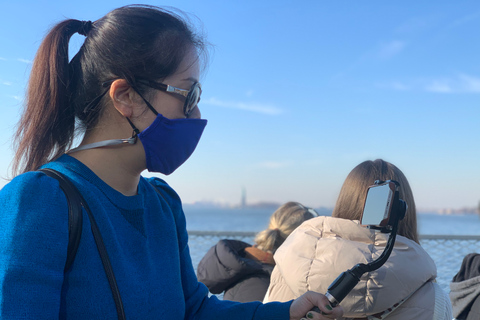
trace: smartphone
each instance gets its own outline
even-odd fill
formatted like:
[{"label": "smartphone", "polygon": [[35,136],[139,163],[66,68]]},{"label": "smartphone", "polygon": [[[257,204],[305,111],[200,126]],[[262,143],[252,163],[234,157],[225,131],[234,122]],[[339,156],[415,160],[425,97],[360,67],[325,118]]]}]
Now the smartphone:
[{"label": "smartphone", "polygon": [[374,185],[370,186],[367,191],[366,199],[365,200],[363,213],[360,221],[361,225],[376,228],[384,228],[388,226],[392,210],[397,184],[395,181],[389,180],[384,182],[380,181],[376,181]]}]

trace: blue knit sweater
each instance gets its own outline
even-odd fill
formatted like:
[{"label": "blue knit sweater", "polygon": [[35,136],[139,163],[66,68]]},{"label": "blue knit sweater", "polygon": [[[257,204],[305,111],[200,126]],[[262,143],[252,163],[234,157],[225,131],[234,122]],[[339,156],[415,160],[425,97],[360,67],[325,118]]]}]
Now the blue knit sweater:
[{"label": "blue knit sweater", "polygon": [[[127,197],[108,186],[83,164],[70,156],[64,155],[56,161],[45,165],[65,174],[73,181],[88,203],[98,224],[109,255],[123,302],[127,319],[289,319],[289,303],[274,303],[262,305],[258,302],[241,304],[209,297],[207,288],[197,281],[189,253],[185,218],[178,195],[162,180],[154,178],[150,181],[162,190],[165,199],[160,198],[147,179],[140,178],[137,195]],[[72,268],[64,274],[67,253],[68,233],[68,212],[66,198],[57,181],[39,172],[29,172],[16,177],[0,191],[0,302],[0,319],[116,319],[116,311],[110,288],[91,231],[88,216],[84,211],[82,237]]]}]

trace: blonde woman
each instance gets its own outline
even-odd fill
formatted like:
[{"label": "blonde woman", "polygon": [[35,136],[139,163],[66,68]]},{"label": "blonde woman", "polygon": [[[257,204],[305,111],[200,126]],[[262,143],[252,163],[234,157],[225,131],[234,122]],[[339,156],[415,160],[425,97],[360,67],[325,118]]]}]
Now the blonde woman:
[{"label": "blonde woman", "polygon": [[447,296],[435,281],[437,274],[435,264],[428,254],[420,245],[418,240],[416,210],[412,191],[404,174],[395,165],[379,159],[374,161],[365,161],[354,168],[346,178],[331,217],[320,217],[307,221],[297,228],[277,251],[275,255],[276,267],[273,271],[266,301],[287,301],[301,295],[308,290],[325,293],[328,287],[338,275],[359,263],[368,263],[376,259],[383,252],[389,235],[360,226],[359,222],[363,209],[367,188],[377,180],[395,180],[400,183],[399,196],[407,202],[408,208],[404,219],[400,221],[395,246],[389,259],[380,269],[363,275],[360,282],[341,303],[344,309],[344,319],[383,319],[394,320],[417,319],[452,319],[451,307]]},{"label": "blonde woman", "polygon": [[275,263],[272,255],[294,229],[307,220],[317,216],[314,210],[306,207],[297,202],[287,202],[278,208],[271,216],[268,228],[258,233],[255,238],[255,246],[239,240],[223,239],[210,249],[198,265],[197,272],[198,279],[208,287],[211,293],[218,294],[224,292],[224,300],[229,300],[243,302],[262,301],[270,281],[270,276]]}]

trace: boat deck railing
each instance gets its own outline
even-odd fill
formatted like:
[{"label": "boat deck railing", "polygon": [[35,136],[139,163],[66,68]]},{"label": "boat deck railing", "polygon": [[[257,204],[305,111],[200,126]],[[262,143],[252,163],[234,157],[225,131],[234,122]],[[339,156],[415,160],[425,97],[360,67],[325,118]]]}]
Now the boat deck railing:
[{"label": "boat deck railing", "polygon": [[[420,235],[420,241],[421,245],[430,255],[435,262],[437,267],[437,282],[446,292],[450,292],[449,284],[459,269],[465,255],[476,252],[480,252],[480,235]],[[221,239],[234,239],[253,244],[256,232],[247,232],[237,231],[233,232],[223,231],[189,231],[189,245],[193,263],[195,270],[199,262],[209,249]],[[412,273],[416,269],[412,266]]]}]

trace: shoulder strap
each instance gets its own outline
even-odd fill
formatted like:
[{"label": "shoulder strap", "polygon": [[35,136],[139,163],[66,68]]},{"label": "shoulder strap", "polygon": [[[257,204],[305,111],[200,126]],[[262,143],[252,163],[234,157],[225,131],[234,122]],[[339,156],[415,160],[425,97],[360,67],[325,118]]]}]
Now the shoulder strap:
[{"label": "shoulder strap", "polygon": [[60,187],[66,195],[69,215],[68,218],[68,225],[69,239],[67,251],[67,258],[64,270],[65,273],[68,269],[69,270],[74,261],[81,237],[83,221],[83,217],[81,209],[81,203],[75,188],[73,190],[71,184],[67,182],[64,177],[55,170],[45,168],[40,170],[48,176],[57,179],[59,182]]},{"label": "shoulder strap", "polygon": [[[106,274],[112,293],[117,311],[118,319],[125,320],[125,315],[121,298],[113,271],[99,228],[87,203],[81,194],[75,186],[69,179],[59,172],[51,169],[39,169],[46,174],[58,180],[67,197],[67,201],[69,202],[69,219],[71,214],[70,209],[75,206],[80,211],[79,215],[77,211],[77,215],[81,216],[81,209],[80,204],[86,211],[90,220],[91,228]],[[79,244],[77,243],[74,254]],[[71,199],[74,199],[71,204],[70,201]],[[71,237],[69,233],[69,242]],[[78,241],[80,240],[80,236],[78,236]],[[70,251],[70,242],[68,248]],[[68,260],[68,252],[67,254],[67,262]],[[70,225],[69,230],[70,232]]]},{"label": "shoulder strap", "polygon": [[168,204],[168,203],[164,196],[160,190],[154,183],[150,182],[150,183],[160,197]]}]

